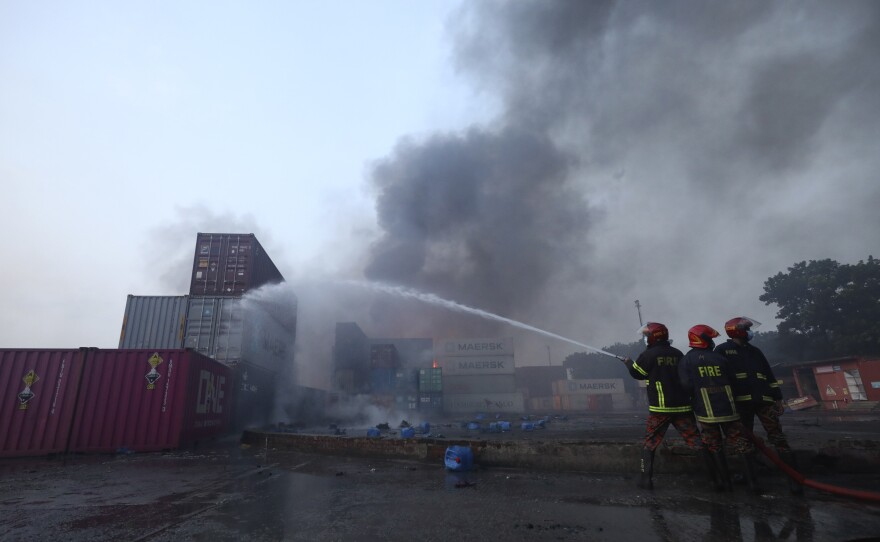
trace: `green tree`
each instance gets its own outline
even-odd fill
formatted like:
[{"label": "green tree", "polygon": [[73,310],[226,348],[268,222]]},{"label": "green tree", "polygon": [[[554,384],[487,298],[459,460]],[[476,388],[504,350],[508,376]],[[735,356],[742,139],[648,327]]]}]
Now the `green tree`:
[{"label": "green tree", "polygon": [[777,327],[780,347],[788,354],[799,359],[819,359],[825,357],[848,355],[871,355],[880,353],[880,260],[870,257],[853,265],[839,263],[829,259],[797,263],[784,273],[768,278],[764,285],[764,293],[759,299],[767,304],[776,304],[780,308],[776,315],[781,321]]}]

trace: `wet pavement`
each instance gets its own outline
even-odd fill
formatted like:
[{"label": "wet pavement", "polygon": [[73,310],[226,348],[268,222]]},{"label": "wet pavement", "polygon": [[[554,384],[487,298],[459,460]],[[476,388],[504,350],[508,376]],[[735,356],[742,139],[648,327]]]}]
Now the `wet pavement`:
[{"label": "wet pavement", "polygon": [[[765,476],[765,495],[751,497],[741,485],[732,493],[716,493],[704,487],[700,471],[690,475],[656,475],[654,491],[636,489],[634,474],[600,475],[480,467],[468,474],[453,474],[436,463],[323,456],[252,448],[229,442],[201,452],[91,456],[52,460],[5,460],[0,463],[0,540],[188,540],[216,542],[230,540],[628,540],[663,541],[732,540],[859,540],[880,534],[880,504],[855,501],[807,489],[804,497],[789,497],[783,478]],[[819,480],[855,488],[878,490],[880,473],[855,475],[835,474]]]}]

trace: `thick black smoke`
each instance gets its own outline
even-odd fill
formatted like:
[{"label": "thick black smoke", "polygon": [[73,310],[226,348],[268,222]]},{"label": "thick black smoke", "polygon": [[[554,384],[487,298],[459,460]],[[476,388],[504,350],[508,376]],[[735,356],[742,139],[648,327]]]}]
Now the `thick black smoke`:
[{"label": "thick black smoke", "polygon": [[[491,125],[403,143],[371,172],[382,236],[372,247],[367,278],[415,287],[583,339],[608,344],[634,338],[620,331],[637,328],[633,300],[640,297],[648,317],[671,323],[678,338],[697,321],[716,325],[735,314],[772,315],[757,299],[765,278],[802,259],[831,257],[846,260],[864,258],[880,231],[877,143],[880,132],[880,7],[876,2],[603,2],[523,0],[467,2],[451,22],[458,67],[482,90],[501,97],[502,112]],[[842,215],[859,225],[857,231],[841,222]],[[456,314],[436,327],[455,326]]]}]

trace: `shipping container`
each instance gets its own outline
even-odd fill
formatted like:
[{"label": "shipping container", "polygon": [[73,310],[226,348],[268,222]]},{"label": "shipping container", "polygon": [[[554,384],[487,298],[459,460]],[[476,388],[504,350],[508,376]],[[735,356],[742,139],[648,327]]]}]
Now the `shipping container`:
[{"label": "shipping container", "polygon": [[568,411],[583,412],[589,411],[594,412],[605,412],[613,410],[612,395],[595,395],[573,394],[569,395],[554,396],[554,402],[558,410]]},{"label": "shipping container", "polygon": [[292,363],[296,330],[284,326],[271,315],[240,298],[191,296],[187,314],[184,344],[186,348],[191,348],[204,355],[231,366],[243,362],[255,365],[274,372],[281,372],[289,368]]},{"label": "shipping container", "polygon": [[68,448],[68,452],[115,452],[121,449],[143,452],[175,449],[219,436],[228,431],[234,390],[230,390],[231,377],[229,368],[195,352],[187,350],[114,350],[88,349],[86,353]]},{"label": "shipping container", "polygon": [[444,393],[444,410],[447,412],[462,413],[467,412],[508,412],[517,413],[524,412],[524,402],[522,393],[515,392],[513,393],[477,394],[454,394]]},{"label": "shipping container", "polygon": [[469,357],[459,356],[457,357],[440,357],[437,359],[438,365],[442,368],[444,377],[459,375],[461,376],[515,374],[514,356],[473,356]]},{"label": "shipping container", "polygon": [[231,423],[236,432],[249,427],[260,427],[273,422],[272,417],[275,411],[275,403],[278,379],[278,373],[247,362],[237,362],[231,365],[233,388],[235,392],[235,405]]},{"label": "shipping container", "polygon": [[414,411],[419,409],[419,400],[418,396],[414,395],[403,395],[399,396],[395,396],[395,406],[397,410],[406,411]]},{"label": "shipping container", "polygon": [[223,295],[239,296],[247,291],[268,284],[284,282],[284,278],[253,234],[198,233],[197,238],[190,289],[190,295],[210,296]]},{"label": "shipping container", "polygon": [[435,344],[435,357],[456,357],[460,356],[467,357],[502,356],[514,356],[514,345],[513,338],[509,337],[504,337],[500,338],[469,338],[447,339],[438,340]]},{"label": "shipping container", "polygon": [[357,372],[368,370],[370,351],[368,339],[358,325],[352,322],[337,322],[335,330],[335,339],[333,353],[335,370],[351,369]]},{"label": "shipping container", "polygon": [[179,349],[184,347],[184,335],[189,296],[140,296],[128,295],[125,310],[119,342],[119,349]]},{"label": "shipping container", "polygon": [[440,413],[443,409],[443,396],[439,393],[420,393],[418,397],[420,411],[424,411],[428,413]]},{"label": "shipping container", "polygon": [[445,393],[458,394],[491,393],[506,393],[517,392],[515,375],[511,374],[502,374],[500,375],[450,376],[445,377],[443,383]]},{"label": "shipping container", "polygon": [[443,391],[442,382],[442,369],[438,367],[436,368],[419,369],[418,382],[418,391],[425,393],[438,393]]},{"label": "shipping container", "polygon": [[561,380],[553,383],[553,391],[554,395],[607,395],[625,393],[625,387],[623,379],[577,379],[575,380]]},{"label": "shipping container", "polygon": [[398,368],[395,373],[395,377],[394,388],[396,393],[401,394],[414,394],[418,392],[418,371],[413,368]]},{"label": "shipping container", "polygon": [[400,360],[397,349],[394,344],[375,344],[370,346],[370,365],[371,369],[395,369],[400,367]]},{"label": "shipping container", "polygon": [[385,394],[395,392],[395,385],[394,387],[396,371],[395,369],[379,368],[374,368],[370,370],[370,389],[373,394]]},{"label": "shipping container", "polygon": [[528,400],[529,408],[532,412],[539,411],[543,411],[560,410],[555,407],[554,400],[553,396],[546,396],[544,397],[533,397]]},{"label": "shipping container", "polygon": [[83,368],[84,350],[71,350],[1,349],[0,354],[0,396],[3,400],[0,410],[0,457],[31,456],[62,453],[66,451],[76,405],[76,396]]}]

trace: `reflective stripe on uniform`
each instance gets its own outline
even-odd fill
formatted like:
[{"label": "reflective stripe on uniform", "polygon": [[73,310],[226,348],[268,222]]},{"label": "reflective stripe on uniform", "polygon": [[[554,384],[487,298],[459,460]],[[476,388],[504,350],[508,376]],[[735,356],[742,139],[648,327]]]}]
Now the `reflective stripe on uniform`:
[{"label": "reflective stripe on uniform", "polygon": [[665,409],[665,397],[663,391],[661,382],[658,381],[654,384],[657,391],[658,397],[658,406]]},{"label": "reflective stripe on uniform", "polygon": [[771,397],[765,395],[762,397],[765,402],[775,402],[775,399]]},{"label": "reflective stripe on uniform", "polygon": [[638,365],[634,362],[633,361],[632,367],[638,372],[644,376],[648,376],[648,373]]},{"label": "reflective stripe on uniform", "polygon": [[708,392],[705,388],[701,389],[701,393],[705,408],[708,416],[714,418],[712,406],[709,397]]},{"label": "reflective stripe on uniform", "polygon": [[768,387],[773,388],[779,388],[779,384],[777,383],[772,383],[768,385],[770,386]]},{"label": "reflective stripe on uniform", "polygon": [[756,373],[757,378],[762,380],[766,380],[766,376],[762,373]]},{"label": "reflective stripe on uniform", "polygon": [[751,395],[740,395],[742,396],[736,396],[734,400],[738,402],[751,401],[752,397]]},{"label": "reflective stripe on uniform", "polygon": [[719,417],[711,417],[701,416],[697,415],[696,418],[698,421],[706,423],[720,423],[739,420],[739,414],[732,414],[734,415]]},{"label": "reflective stripe on uniform", "polygon": [[650,406],[649,409],[650,412],[665,413],[673,413],[692,412],[692,406],[670,407],[660,407]]},{"label": "reflective stripe on uniform", "polygon": [[735,376],[738,379],[746,379],[748,375],[747,373],[736,373]]}]

